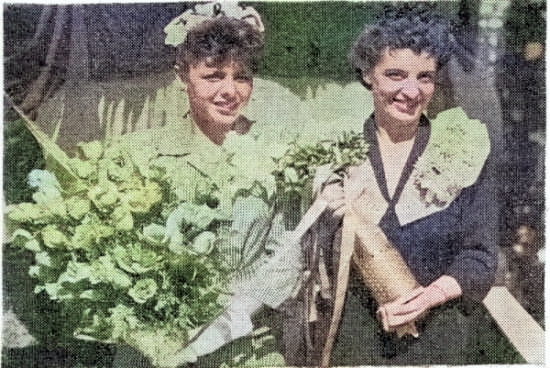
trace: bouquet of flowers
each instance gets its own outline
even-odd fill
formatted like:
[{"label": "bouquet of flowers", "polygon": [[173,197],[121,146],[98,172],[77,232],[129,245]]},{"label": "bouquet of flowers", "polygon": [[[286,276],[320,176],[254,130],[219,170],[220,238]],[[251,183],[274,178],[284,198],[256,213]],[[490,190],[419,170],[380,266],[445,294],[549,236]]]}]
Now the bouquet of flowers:
[{"label": "bouquet of flowers", "polygon": [[[276,166],[273,172],[275,179],[277,195],[277,200],[287,206],[294,204],[300,205],[297,212],[300,216],[304,214],[311,204],[315,193],[326,180],[333,175],[342,176],[348,166],[358,165],[367,158],[368,146],[361,133],[345,132],[334,140],[323,140],[313,144],[301,144],[297,142],[292,143],[283,155],[276,160]],[[294,219],[295,222],[300,219]]]}]

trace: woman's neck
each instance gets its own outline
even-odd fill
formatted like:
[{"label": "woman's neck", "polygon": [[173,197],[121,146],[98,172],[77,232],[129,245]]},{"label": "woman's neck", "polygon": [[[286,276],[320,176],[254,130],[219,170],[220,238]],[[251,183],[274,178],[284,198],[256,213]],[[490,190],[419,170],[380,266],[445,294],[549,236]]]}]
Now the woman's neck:
[{"label": "woman's neck", "polygon": [[378,134],[384,139],[393,143],[397,143],[412,140],[415,136],[420,122],[403,123],[403,122],[392,123],[388,123],[384,121],[378,121],[375,116],[375,121],[377,129]]},{"label": "woman's neck", "polygon": [[195,117],[191,111],[191,117],[194,123],[207,138],[216,145],[221,146],[223,143],[227,134],[231,129],[223,129],[222,127],[211,124],[208,122],[198,123]]},{"label": "woman's neck", "polygon": [[216,145],[222,145],[227,135],[231,131],[235,131],[237,134],[242,135],[248,133],[251,127],[254,122],[241,115],[234,121],[232,125],[225,129],[226,126],[215,125],[207,123],[199,124],[198,125],[197,121],[194,117],[192,112],[190,112],[190,116],[194,123],[206,137]]}]

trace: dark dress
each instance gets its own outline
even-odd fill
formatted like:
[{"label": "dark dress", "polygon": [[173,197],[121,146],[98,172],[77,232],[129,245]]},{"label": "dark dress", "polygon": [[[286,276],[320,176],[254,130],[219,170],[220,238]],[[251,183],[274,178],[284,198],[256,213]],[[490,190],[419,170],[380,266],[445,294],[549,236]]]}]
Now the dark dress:
[{"label": "dark dress", "polygon": [[[413,148],[404,169],[393,198],[389,197],[377,141],[374,120],[372,116],[365,124],[365,138],[369,145],[369,158],[376,182],[388,206],[378,225],[401,254],[419,283],[425,287],[444,274],[456,278],[463,291],[462,297],[431,310],[426,317],[416,323],[420,333],[419,339],[409,336],[399,339],[393,334],[383,333],[375,316],[377,304],[363,284],[358,273],[352,271],[349,284],[342,318],[331,357],[331,365],[348,366],[352,365],[417,364],[459,364],[500,363],[514,361],[519,358],[502,336],[498,334],[490,317],[481,303],[493,283],[497,265],[496,259],[497,243],[497,210],[494,177],[491,173],[491,159],[487,161],[475,184],[462,190],[448,207],[402,225],[396,213],[395,206],[401,199],[401,194],[413,170],[414,164],[427,147],[430,133],[430,123],[426,117],[422,117]],[[286,311],[289,321],[286,325],[287,335],[287,353],[298,354],[304,359],[295,359],[292,364],[317,364],[319,357],[318,349],[323,345],[327,323],[332,311],[332,301],[317,300],[317,311],[320,316],[314,324],[304,322],[296,329],[297,321],[307,313],[297,311],[304,300],[297,299]],[[330,276],[335,277],[334,260],[325,254],[331,254],[333,258],[338,258],[338,246],[328,234],[335,234],[338,225],[328,214],[318,229],[325,234],[324,251]],[[504,353],[489,355],[492,347],[505,344]],[[299,328],[305,329],[310,335],[300,334]],[[487,331],[495,332],[488,339]]]}]

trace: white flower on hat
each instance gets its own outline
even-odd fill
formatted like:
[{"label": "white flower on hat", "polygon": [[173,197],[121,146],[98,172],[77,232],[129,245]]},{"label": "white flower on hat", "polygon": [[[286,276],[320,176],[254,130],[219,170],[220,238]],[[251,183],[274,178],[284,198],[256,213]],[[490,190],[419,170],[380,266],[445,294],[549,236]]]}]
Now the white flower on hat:
[{"label": "white flower on hat", "polygon": [[188,32],[193,28],[203,22],[209,19],[225,16],[237,19],[243,20],[250,24],[260,32],[264,32],[264,26],[259,14],[254,8],[240,5],[236,2],[211,2],[203,4],[198,4],[175,18],[163,29],[166,34],[165,44],[174,46],[175,47],[184,42]]}]

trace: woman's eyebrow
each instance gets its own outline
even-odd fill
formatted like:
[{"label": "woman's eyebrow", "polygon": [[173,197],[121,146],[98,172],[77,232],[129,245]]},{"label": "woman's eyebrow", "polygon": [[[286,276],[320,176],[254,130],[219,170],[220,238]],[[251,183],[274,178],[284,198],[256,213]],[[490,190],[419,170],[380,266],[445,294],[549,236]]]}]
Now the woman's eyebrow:
[{"label": "woman's eyebrow", "polygon": [[405,70],[397,68],[387,68],[389,69],[384,69],[383,73],[384,72],[386,74],[390,74],[394,73],[401,74],[408,74]]},{"label": "woman's eyebrow", "polygon": [[223,78],[225,75],[226,74],[222,71],[218,69],[210,71],[204,73],[203,76],[204,77],[216,77]]},{"label": "woman's eyebrow", "polygon": [[418,76],[424,77],[425,76],[434,77],[436,75],[436,71],[429,70],[427,71],[422,71],[418,73]]}]

